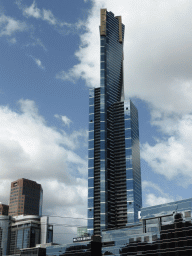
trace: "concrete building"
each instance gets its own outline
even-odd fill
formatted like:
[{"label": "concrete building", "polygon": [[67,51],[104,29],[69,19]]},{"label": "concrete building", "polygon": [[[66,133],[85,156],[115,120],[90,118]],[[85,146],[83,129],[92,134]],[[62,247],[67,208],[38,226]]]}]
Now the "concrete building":
[{"label": "concrete building", "polygon": [[33,181],[27,179],[21,178],[23,179],[18,179],[18,180],[11,183],[10,201],[9,206],[9,214],[10,216],[29,215],[36,215],[41,216],[42,214],[42,209],[43,191],[41,185]]}]

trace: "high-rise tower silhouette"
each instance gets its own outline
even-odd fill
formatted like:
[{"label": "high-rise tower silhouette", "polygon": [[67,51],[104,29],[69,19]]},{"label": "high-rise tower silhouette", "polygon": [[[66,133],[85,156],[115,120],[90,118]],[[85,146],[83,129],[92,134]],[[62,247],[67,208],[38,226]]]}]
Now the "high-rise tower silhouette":
[{"label": "high-rise tower silhouette", "polygon": [[141,183],[140,158],[139,140],[138,117],[137,109],[130,100],[124,101],[123,59],[124,26],[121,20],[121,16],[114,17],[113,13],[109,12],[105,9],[101,9],[100,42],[100,88],[90,89],[89,104],[89,134],[88,167],[88,232],[91,234],[100,234],[102,229],[117,228],[122,227],[138,220],[138,212],[142,206]]}]

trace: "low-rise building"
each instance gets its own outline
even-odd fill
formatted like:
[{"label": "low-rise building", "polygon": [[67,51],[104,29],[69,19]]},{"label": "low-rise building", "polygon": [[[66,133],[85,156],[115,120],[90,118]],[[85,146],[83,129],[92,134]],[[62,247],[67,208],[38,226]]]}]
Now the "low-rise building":
[{"label": "low-rise building", "polygon": [[137,255],[156,255],[161,256],[170,255],[168,256],[177,255],[181,255],[183,256],[192,255],[192,214],[191,216],[192,208],[192,198],[184,200],[178,201],[151,207],[142,208],[139,217],[141,222],[131,224],[124,228],[112,230],[106,230],[102,232],[102,255],[116,255],[120,256]]},{"label": "low-rise building", "polygon": [[41,217],[33,215],[29,215],[25,216],[21,215],[22,216],[17,216],[13,217],[9,216],[0,216],[0,255],[7,255],[20,254],[20,250],[24,248],[30,248],[34,247],[38,244],[44,243],[42,244],[48,243],[53,241],[53,226],[49,224],[47,216]]}]

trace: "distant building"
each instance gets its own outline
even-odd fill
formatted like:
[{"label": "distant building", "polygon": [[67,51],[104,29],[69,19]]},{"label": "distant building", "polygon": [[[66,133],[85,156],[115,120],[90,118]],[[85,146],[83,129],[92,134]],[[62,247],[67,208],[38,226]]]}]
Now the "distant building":
[{"label": "distant building", "polygon": [[9,216],[0,216],[0,256],[7,255],[20,254],[20,250],[22,249],[35,247],[36,245],[41,244],[51,243],[53,240],[53,226],[48,223],[48,217],[42,217],[31,215],[25,216],[17,216],[13,217]]},{"label": "distant building", "polygon": [[10,203],[9,206],[9,216],[28,215],[36,215],[41,216],[42,214],[42,208],[43,192],[41,184],[39,184],[34,181],[22,178],[23,179],[18,179],[18,180],[11,183]]},{"label": "distant building", "polygon": [[0,202],[0,215],[6,215],[7,217],[9,210],[9,205],[1,204]]},{"label": "distant building", "polygon": [[88,236],[87,230],[87,226],[83,226],[81,227],[77,227],[77,237],[83,237]]}]

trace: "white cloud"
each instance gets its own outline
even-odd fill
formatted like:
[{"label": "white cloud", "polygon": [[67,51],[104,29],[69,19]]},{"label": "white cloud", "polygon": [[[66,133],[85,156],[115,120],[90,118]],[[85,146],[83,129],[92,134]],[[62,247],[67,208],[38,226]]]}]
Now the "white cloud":
[{"label": "white cloud", "polygon": [[9,41],[8,39],[9,43],[14,44],[17,42],[16,38],[11,38]]},{"label": "white cloud", "polygon": [[[43,117],[38,113],[38,109],[34,102],[30,100],[22,100],[19,101],[19,111],[14,111],[7,106],[0,106],[0,150],[1,154],[0,161],[0,185],[1,199],[2,203],[8,203],[11,181],[21,178],[26,178],[37,181],[42,184],[44,192],[44,205],[43,209],[44,214],[67,216],[73,217],[78,216],[83,216],[86,218],[87,192],[87,159],[83,159],[74,151],[80,137],[76,136],[76,142],[73,135],[64,132],[59,132],[55,127],[49,127]],[[75,235],[72,235],[67,238],[70,239]],[[73,138],[70,140],[70,135]]]},{"label": "white cloud", "polygon": [[44,69],[46,68],[42,65],[42,64],[41,60],[32,56],[32,55],[29,56],[32,58],[39,68]]},{"label": "white cloud", "polygon": [[160,197],[158,197],[151,193],[149,194],[147,194],[146,197],[146,202],[147,206],[151,206],[163,204],[168,203],[173,201],[175,200],[165,197],[158,196]]},{"label": "white cloud", "polygon": [[189,185],[192,180],[192,175],[191,171],[192,161],[191,157],[192,153],[191,145],[192,143],[192,115],[188,114],[183,116],[160,116],[155,113],[155,115],[159,117],[157,118],[152,119],[152,124],[156,125],[165,136],[163,139],[158,139],[153,147],[147,143],[143,145],[141,155],[142,157],[154,171],[165,176],[166,178],[171,179],[179,180],[178,184],[185,186]]},{"label": "white cloud", "polygon": [[[23,5],[19,2],[16,2],[16,3],[21,10],[23,11],[23,15],[27,17],[32,17],[38,19],[40,19],[47,22],[52,25],[55,26],[64,27],[62,26],[71,27],[72,25],[72,24],[65,22],[63,22],[56,18],[52,12],[51,11],[51,10],[42,9],[42,10],[37,7],[36,1],[32,1],[34,2],[30,5],[32,6],[27,7]],[[76,26],[79,24],[75,25]]]},{"label": "white cloud", "polygon": [[[142,188],[144,192],[145,196],[145,202],[146,206],[152,206],[166,203],[175,201],[175,198],[174,198],[167,193],[165,193],[163,189],[158,185],[150,181],[143,181],[142,184]],[[181,200],[181,198],[178,199]],[[151,190],[152,188],[152,192]]]},{"label": "white cloud", "polygon": [[39,8],[37,8],[35,1],[34,1],[30,7],[26,7],[23,11],[24,15],[29,16],[27,17],[41,18],[41,12]]},{"label": "white cloud", "polygon": [[44,69],[44,65],[43,67],[41,60],[36,58],[35,57],[35,61],[38,66],[39,67],[43,69]]},{"label": "white cloud", "polygon": [[57,20],[56,19],[50,10],[45,10],[44,8],[43,13],[43,20],[48,21],[50,24],[55,25],[57,24]]},{"label": "white cloud", "polygon": [[22,22],[15,19],[11,17],[7,16],[3,14],[0,17],[0,36],[10,36],[16,33],[17,32],[21,32],[27,29],[27,26],[25,22]]},{"label": "white cloud", "polygon": [[64,116],[56,114],[55,117],[59,119],[61,119],[65,126],[66,124],[69,128],[69,126],[72,121],[66,116]]}]

